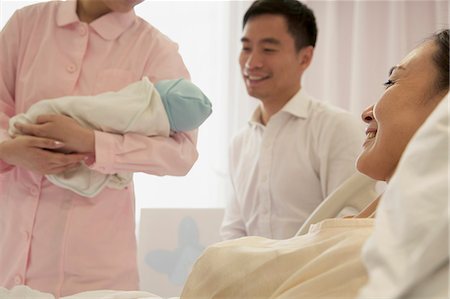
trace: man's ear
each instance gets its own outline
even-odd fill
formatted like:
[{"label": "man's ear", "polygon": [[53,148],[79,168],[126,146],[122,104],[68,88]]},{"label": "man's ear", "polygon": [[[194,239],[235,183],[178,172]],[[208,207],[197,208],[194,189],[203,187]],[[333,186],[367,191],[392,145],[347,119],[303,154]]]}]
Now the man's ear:
[{"label": "man's ear", "polygon": [[312,46],[308,46],[303,48],[298,52],[298,59],[299,65],[304,71],[309,66],[312,60],[314,52],[314,47]]}]

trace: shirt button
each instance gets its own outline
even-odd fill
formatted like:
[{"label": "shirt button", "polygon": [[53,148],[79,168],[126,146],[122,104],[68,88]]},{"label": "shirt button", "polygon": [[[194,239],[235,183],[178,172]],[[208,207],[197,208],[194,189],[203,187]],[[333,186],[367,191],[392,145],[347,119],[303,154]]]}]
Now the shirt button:
[{"label": "shirt button", "polygon": [[67,64],[66,70],[70,73],[74,73],[76,70],[76,66],[72,64],[68,65]]},{"label": "shirt button", "polygon": [[17,285],[22,284],[23,279],[22,278],[20,275],[16,275],[14,278],[14,283]]},{"label": "shirt button", "polygon": [[261,179],[263,183],[266,183],[268,180],[268,174],[263,174]]}]

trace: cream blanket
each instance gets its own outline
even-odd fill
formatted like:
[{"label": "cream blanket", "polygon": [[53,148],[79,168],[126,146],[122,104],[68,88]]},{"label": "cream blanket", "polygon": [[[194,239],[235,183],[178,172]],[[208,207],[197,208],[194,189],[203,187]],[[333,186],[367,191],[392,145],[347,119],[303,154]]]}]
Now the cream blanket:
[{"label": "cream blanket", "polygon": [[209,247],[197,261],[185,285],[181,298],[197,299],[204,298],[355,298],[359,288],[367,282],[367,275],[360,257],[362,245],[372,232],[373,224],[373,219],[328,219],[312,226],[307,234],[285,240],[272,240],[259,237],[245,237],[240,239],[222,242]]}]

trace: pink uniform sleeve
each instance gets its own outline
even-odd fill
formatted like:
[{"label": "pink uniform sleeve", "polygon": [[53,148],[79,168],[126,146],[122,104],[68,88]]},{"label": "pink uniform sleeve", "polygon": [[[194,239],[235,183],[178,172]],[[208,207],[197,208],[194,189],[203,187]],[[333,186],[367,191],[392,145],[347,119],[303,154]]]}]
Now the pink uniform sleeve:
[{"label": "pink uniform sleeve", "polygon": [[[19,31],[20,29],[17,20],[17,14],[14,14],[4,28],[0,32],[0,143],[10,139],[8,132],[7,133],[9,119],[15,114],[15,102],[14,97],[16,72],[18,60],[19,38]],[[5,172],[13,167],[2,160],[0,160],[0,172]]]},{"label": "pink uniform sleeve", "polygon": [[[115,135],[96,131],[95,134],[95,162],[90,168],[103,173],[134,172],[138,171],[156,175],[167,175],[182,176],[187,174],[194,164],[198,157],[198,153],[196,149],[197,137],[197,131],[177,133],[169,137],[148,137],[136,134]],[[178,46],[162,35],[158,35],[155,39],[153,52],[158,53],[151,58],[146,65],[144,75],[149,77],[152,82],[156,82],[160,80],[183,78],[190,79],[189,74],[178,51]]]}]

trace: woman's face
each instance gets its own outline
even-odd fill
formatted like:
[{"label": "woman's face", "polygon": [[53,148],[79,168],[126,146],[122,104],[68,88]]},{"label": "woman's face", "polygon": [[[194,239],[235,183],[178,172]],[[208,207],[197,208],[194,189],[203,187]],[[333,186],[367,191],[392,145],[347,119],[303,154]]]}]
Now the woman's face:
[{"label": "woman's face", "polygon": [[432,56],[437,47],[434,43],[430,41],[415,49],[398,65],[393,68],[388,81],[385,83],[386,89],[382,96],[376,104],[366,109],[362,114],[362,118],[367,124],[366,134],[367,138],[363,145],[363,149],[357,161],[357,167],[359,171],[375,179],[388,181],[393,174],[403,152],[413,135],[436,106],[443,95],[437,93],[434,89],[434,83],[438,74],[435,64],[432,60]]}]

